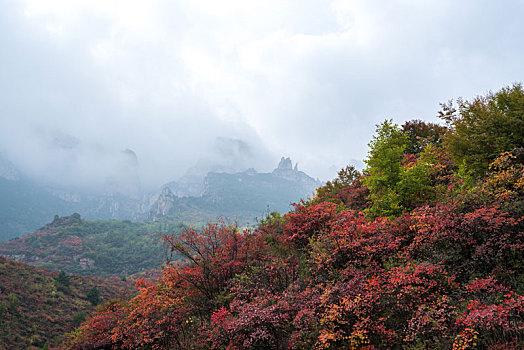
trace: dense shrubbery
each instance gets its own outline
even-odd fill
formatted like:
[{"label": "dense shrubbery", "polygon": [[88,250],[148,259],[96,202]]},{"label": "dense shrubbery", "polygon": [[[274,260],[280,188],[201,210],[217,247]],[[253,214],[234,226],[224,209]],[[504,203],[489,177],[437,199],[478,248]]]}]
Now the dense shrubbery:
[{"label": "dense shrubbery", "polygon": [[[185,265],[166,265],[162,279],[155,283],[139,282],[140,294],[129,302],[117,302],[107,305],[96,315],[78,328],[63,346],[74,349],[303,349],[321,348],[374,349],[524,349],[524,219],[523,214],[524,178],[521,148],[524,138],[510,149],[502,148],[487,170],[477,171],[473,163],[465,168],[451,159],[460,159],[451,140],[462,133],[461,128],[468,118],[450,119],[449,130],[455,136],[441,137],[447,129],[416,121],[401,128],[388,120],[380,126],[373,140],[365,171],[361,174],[350,168],[342,170],[338,178],[319,189],[313,199],[296,204],[293,211],[282,216],[272,212],[255,231],[243,232],[228,225],[210,225],[202,230],[187,229],[184,234],[167,236],[165,240],[168,248],[185,256]],[[519,96],[507,105],[523,109],[522,101]],[[515,114],[514,109],[507,113],[522,121],[524,114]],[[476,103],[492,103],[491,97]]]}]

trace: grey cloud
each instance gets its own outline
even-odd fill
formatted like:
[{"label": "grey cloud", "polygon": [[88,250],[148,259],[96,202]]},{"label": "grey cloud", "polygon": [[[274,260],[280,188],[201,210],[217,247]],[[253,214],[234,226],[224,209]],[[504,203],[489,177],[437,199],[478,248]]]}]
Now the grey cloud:
[{"label": "grey cloud", "polygon": [[367,144],[378,122],[392,117],[398,122],[414,118],[434,120],[440,103],[459,96],[470,97],[521,80],[524,75],[524,49],[520,42],[524,34],[524,25],[519,15],[524,9],[523,2],[453,1],[336,1],[282,1],[224,3],[210,2],[206,6],[190,1],[153,1],[141,21],[124,20],[112,13],[81,7],[68,18],[51,12],[26,16],[24,3],[7,2],[0,15],[0,148],[13,163],[24,171],[45,180],[75,184],[103,184],[122,170],[122,150],[129,149],[136,153],[140,179],[145,187],[154,187],[181,176],[191,167],[241,170],[250,167],[268,171],[284,155],[289,155],[306,172],[327,180],[346,164],[365,157]]}]

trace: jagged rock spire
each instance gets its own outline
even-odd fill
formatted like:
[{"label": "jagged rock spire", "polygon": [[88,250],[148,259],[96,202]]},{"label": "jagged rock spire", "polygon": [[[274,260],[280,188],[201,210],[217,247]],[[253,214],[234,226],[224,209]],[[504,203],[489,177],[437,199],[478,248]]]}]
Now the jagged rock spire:
[{"label": "jagged rock spire", "polygon": [[282,157],[277,168],[277,169],[286,170],[292,170],[293,168],[291,159],[288,156],[287,158],[283,157]]}]

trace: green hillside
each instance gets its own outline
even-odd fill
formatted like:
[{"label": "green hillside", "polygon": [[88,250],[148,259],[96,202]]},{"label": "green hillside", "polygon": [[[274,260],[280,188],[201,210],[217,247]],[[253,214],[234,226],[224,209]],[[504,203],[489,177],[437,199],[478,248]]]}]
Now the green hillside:
[{"label": "green hillside", "polygon": [[179,231],[181,226],[170,223],[135,223],[128,221],[88,221],[81,218],[79,214],[75,214],[65,217],[55,217],[54,221],[29,235],[0,244],[0,255],[53,270],[61,270],[71,273],[84,275],[115,276],[123,277],[160,267],[165,256],[161,239],[162,233]]}]

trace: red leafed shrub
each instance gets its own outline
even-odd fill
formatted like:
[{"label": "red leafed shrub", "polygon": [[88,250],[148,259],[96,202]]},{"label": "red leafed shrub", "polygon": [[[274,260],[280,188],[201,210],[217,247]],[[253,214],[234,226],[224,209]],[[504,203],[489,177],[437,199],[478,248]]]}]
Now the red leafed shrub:
[{"label": "red leafed shrub", "polygon": [[311,256],[315,263],[312,268],[319,272],[328,270],[332,273],[351,267],[364,269],[378,267],[382,268],[393,260],[399,260],[402,249],[410,243],[413,237],[412,222],[412,217],[407,214],[395,219],[381,218],[371,221],[366,218],[364,214],[349,210],[345,210],[339,213],[330,223],[331,231],[311,239]]},{"label": "red leafed shrub", "polygon": [[82,350],[95,349],[110,349],[114,346],[118,346],[120,344],[114,342],[112,337],[119,321],[125,316],[127,312],[124,305],[119,302],[111,302],[104,305],[93,317],[83,324],[74,332],[70,336],[68,340],[63,344],[61,348],[66,349]]},{"label": "red leafed shrub", "polygon": [[317,204],[323,202],[327,202],[342,203],[346,208],[360,211],[366,209],[368,206],[368,197],[370,193],[369,189],[363,185],[363,178],[361,173],[352,166],[348,166],[345,168],[340,170],[336,179],[329,181],[323,186],[316,189],[316,193],[314,197],[311,201],[312,204]]},{"label": "red leafed shrub", "polygon": [[171,285],[170,272],[165,270],[164,273],[164,278],[155,284],[143,283],[137,283],[140,287],[140,293],[129,303],[126,316],[120,319],[117,326],[113,330],[112,341],[118,344],[122,344],[122,348],[134,349],[149,345],[156,349],[169,348],[171,344],[180,344],[182,340],[179,334],[185,322],[188,318],[189,314],[184,304],[183,296]]},{"label": "red leafed shrub", "polygon": [[152,283],[141,280],[136,283],[140,293],[130,301],[100,312],[80,328],[76,337],[70,344],[72,348],[85,349],[94,349],[99,346],[129,349],[145,348],[160,349],[174,348],[185,349],[195,342],[194,335],[201,326],[208,322],[217,304],[224,303],[220,300],[227,293],[232,278],[243,271],[261,253],[263,245],[258,245],[252,234],[246,232],[242,233],[235,227],[216,224],[210,225],[201,230],[189,229],[179,236],[167,236],[166,241],[172,249],[190,261],[186,266],[176,268],[168,265],[164,268],[163,275],[157,282]]},{"label": "red leafed shrub", "polygon": [[[504,294],[499,302],[488,304],[475,300],[470,300],[465,314],[456,321],[464,329],[456,337],[454,345],[454,349],[466,349],[475,345],[479,345],[483,348],[500,349],[520,349],[524,348],[524,297],[513,292],[509,292]],[[467,334],[475,332],[474,340],[467,341]]]},{"label": "red leafed shrub", "polygon": [[403,344],[423,343],[432,348],[437,348],[435,337],[438,336],[441,345],[451,341],[450,336],[453,332],[455,309],[451,300],[447,295],[456,288],[453,278],[442,267],[433,265],[418,265],[410,264],[405,267],[394,268],[372,277],[359,287],[362,291],[358,293],[350,292],[334,301],[328,288],[322,299],[325,310],[322,317],[319,346],[323,348],[359,348],[365,345],[372,345],[379,348],[399,347]]},{"label": "red leafed shrub", "polygon": [[350,209],[361,211],[368,207],[368,203],[367,199],[370,193],[368,188],[362,185],[362,179],[355,179],[351,185],[340,189],[336,194],[336,198],[341,200],[346,207]]},{"label": "red leafed shrub", "polygon": [[291,349],[312,348],[316,342],[318,326],[319,300],[319,291],[308,289],[301,291],[297,285],[291,285],[284,293],[260,296],[248,302],[238,299],[231,303],[230,309],[223,308],[216,310],[211,317],[211,321],[203,332],[207,339],[207,345],[213,349]]},{"label": "red leafed shrub", "polygon": [[439,205],[433,208],[427,207],[421,208],[413,213],[415,221],[413,227],[416,231],[413,241],[405,252],[410,258],[427,260],[434,263],[443,263],[454,271],[460,279],[466,280],[471,273],[485,274],[496,273],[500,275],[503,270],[506,278],[514,278],[507,274],[515,276],[518,268],[523,273],[521,261],[524,257],[524,233],[522,229],[522,219],[515,219],[495,206],[483,206],[470,212],[460,212],[452,207]]},{"label": "red leafed shrub", "polygon": [[303,247],[307,245],[309,238],[315,235],[320,235],[330,231],[330,222],[336,215],[338,207],[336,204],[329,202],[321,202],[321,203],[308,206],[301,204],[294,204],[295,210],[287,215],[288,220],[284,227],[284,233],[292,244],[298,247]]},{"label": "red leafed shrub", "polygon": [[264,249],[264,243],[249,232],[239,232],[238,228],[221,224],[210,224],[201,230],[189,229],[178,236],[170,235],[165,238],[166,242],[171,249],[182,255],[190,263],[187,267],[173,271],[178,282],[194,295],[193,301],[208,312],[212,309],[213,299],[224,292],[231,279],[250,265],[252,261],[257,261]]},{"label": "red leafed shrub", "polygon": [[[136,349],[310,349],[314,348],[375,349],[520,349],[524,348],[524,233],[524,219],[518,205],[510,205],[509,199],[521,201],[521,167],[514,157],[506,156],[488,180],[474,185],[466,174],[452,173],[455,168],[441,148],[427,147],[421,152],[406,157],[394,165],[401,176],[383,193],[375,191],[372,195],[376,211],[365,211],[369,189],[360,185],[365,177],[350,167],[339,173],[339,179],[320,188],[313,200],[296,204],[293,211],[284,215],[271,213],[254,232],[240,232],[238,228],[221,224],[209,225],[200,230],[188,229],[180,235],[168,235],[164,240],[170,250],[183,258],[175,264],[169,263],[159,280],[153,283],[139,282],[140,294],[127,303],[115,304],[101,311],[80,327],[69,344],[75,349],[114,348]],[[384,178],[376,172],[376,189]],[[395,212],[388,217],[379,216]]]},{"label": "red leafed shrub", "polygon": [[117,348],[134,349],[146,346],[158,349],[167,348],[174,342],[180,342],[178,334],[188,313],[182,302],[182,298],[177,295],[176,290],[169,285],[169,272],[164,271],[164,277],[156,284],[148,283],[142,280],[136,283],[141,292],[128,303],[120,302],[115,302],[98,311],[96,315],[81,326],[75,333],[76,338],[68,344],[68,348],[77,349]]},{"label": "red leafed shrub", "polygon": [[205,341],[211,349],[220,349],[225,344],[229,344],[233,336],[231,329],[231,325],[233,316],[229,310],[225,307],[221,307],[213,312],[211,316],[211,322],[202,330],[200,332],[205,339]]},{"label": "red leafed shrub", "polygon": [[502,295],[509,292],[509,288],[499,283],[494,276],[490,275],[485,278],[476,278],[472,280],[469,284],[465,285],[464,289],[468,299],[475,298],[473,299],[488,303],[499,301]]}]

